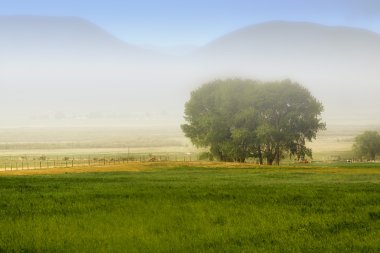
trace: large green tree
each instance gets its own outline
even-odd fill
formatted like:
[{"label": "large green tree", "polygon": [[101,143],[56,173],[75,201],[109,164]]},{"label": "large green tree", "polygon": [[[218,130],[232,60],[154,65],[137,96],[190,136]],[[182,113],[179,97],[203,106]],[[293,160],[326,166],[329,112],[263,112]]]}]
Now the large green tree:
[{"label": "large green tree", "polygon": [[311,141],[319,130],[323,129],[324,125],[319,117],[323,109],[322,105],[303,87],[289,81],[266,83],[250,80],[230,79],[228,80],[219,80],[205,84],[191,93],[191,97],[185,106],[185,119],[188,123],[181,126],[186,136],[190,138],[193,144],[199,147],[208,147],[213,155],[223,161],[233,161],[244,162],[248,157],[258,158],[261,164],[265,158],[268,164],[278,163],[285,153],[298,157],[311,156],[311,150],[305,147],[306,140]]},{"label": "large green tree", "polygon": [[254,106],[258,112],[260,124],[257,130],[257,134],[261,144],[261,149],[269,165],[276,161],[278,165],[285,152],[298,158],[307,156],[312,157],[312,151],[306,147],[306,141],[311,141],[316,138],[317,131],[325,129],[325,124],[321,122],[320,114],[323,110],[322,104],[313,97],[307,89],[296,83],[287,80],[280,82],[275,82],[265,83],[261,85],[256,89],[255,96],[252,98]]},{"label": "large green tree", "polygon": [[378,132],[374,131],[367,131],[355,137],[355,142],[353,147],[355,152],[360,158],[361,159],[364,157],[369,160],[374,160],[376,159],[376,155],[380,155],[380,136]]},{"label": "large green tree", "polygon": [[[236,144],[239,140],[239,133],[236,124],[237,118],[242,117],[244,105],[247,104],[247,99],[255,86],[255,82],[251,81],[233,80],[227,80],[225,81],[217,81],[206,84],[191,93],[191,99],[185,104],[185,118],[188,123],[181,126],[186,136],[190,138],[193,144],[199,147],[209,147],[212,154],[217,158],[223,161],[244,161],[249,151],[250,147],[246,146],[246,142],[245,138],[241,145]],[[247,143],[249,146],[252,143]]]}]

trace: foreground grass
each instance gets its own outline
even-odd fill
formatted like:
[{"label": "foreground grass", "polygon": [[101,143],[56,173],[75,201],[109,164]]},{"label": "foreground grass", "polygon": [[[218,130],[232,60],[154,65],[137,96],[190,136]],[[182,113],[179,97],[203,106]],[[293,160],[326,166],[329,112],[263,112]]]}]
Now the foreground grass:
[{"label": "foreground grass", "polygon": [[380,169],[372,165],[359,169],[341,167],[333,168],[333,173],[327,169],[314,167],[304,168],[291,167],[273,168],[241,168],[234,166],[193,166],[159,164],[149,165],[147,170],[123,172],[106,172],[75,174],[0,177],[0,252],[185,252],[274,252],[380,252]]}]

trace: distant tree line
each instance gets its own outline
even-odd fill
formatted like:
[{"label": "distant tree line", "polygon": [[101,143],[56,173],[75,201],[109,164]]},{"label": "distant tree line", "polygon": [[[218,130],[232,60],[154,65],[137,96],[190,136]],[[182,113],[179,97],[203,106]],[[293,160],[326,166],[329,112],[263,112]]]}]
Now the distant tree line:
[{"label": "distant tree line", "polygon": [[198,147],[207,147],[213,157],[222,161],[245,162],[247,158],[253,158],[258,160],[261,165],[265,162],[270,165],[274,163],[279,164],[281,159],[287,154],[296,159],[301,159],[306,156],[312,157],[312,150],[306,147],[306,142],[315,139],[318,131],[325,129],[325,124],[321,122],[320,116],[323,109],[322,104],[314,98],[306,88],[296,83],[286,80],[278,82],[265,82],[237,79],[219,80],[207,83],[192,92],[190,100],[185,104],[185,118],[187,123],[180,126],[187,137],[191,139],[192,143]]}]

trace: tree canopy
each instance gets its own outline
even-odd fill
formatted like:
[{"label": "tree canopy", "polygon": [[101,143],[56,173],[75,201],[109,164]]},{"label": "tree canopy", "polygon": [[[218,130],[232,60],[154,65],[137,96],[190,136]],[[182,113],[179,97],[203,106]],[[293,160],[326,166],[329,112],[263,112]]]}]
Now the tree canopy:
[{"label": "tree canopy", "polygon": [[307,148],[305,143],[315,138],[318,131],[325,128],[325,124],[321,122],[320,114],[323,110],[322,104],[313,97],[307,89],[298,84],[287,80],[279,82],[269,82],[265,83],[257,81],[236,79],[219,80],[205,84],[191,93],[191,97],[185,106],[185,120],[188,122],[180,127],[197,147],[208,147],[213,156],[223,161],[234,161],[243,162],[248,158],[257,158],[261,164],[265,158],[268,164],[279,163],[286,153],[299,159],[303,157],[312,155],[311,149]]},{"label": "tree canopy", "polygon": [[374,160],[376,159],[376,155],[380,155],[380,136],[378,132],[374,131],[367,131],[355,137],[355,142],[353,147],[355,152],[359,157],[361,160],[364,156],[367,160]]}]

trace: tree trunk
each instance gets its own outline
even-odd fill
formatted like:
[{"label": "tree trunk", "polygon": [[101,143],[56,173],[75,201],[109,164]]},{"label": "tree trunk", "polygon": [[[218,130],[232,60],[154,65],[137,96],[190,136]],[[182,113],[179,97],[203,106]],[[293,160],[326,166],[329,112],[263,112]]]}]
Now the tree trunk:
[{"label": "tree trunk", "polygon": [[371,161],[375,161],[376,157],[376,154],[373,152],[372,151],[370,155]]},{"label": "tree trunk", "polygon": [[272,165],[274,160],[273,157],[273,155],[271,151],[270,145],[268,142],[266,146],[266,152],[265,150],[267,159],[267,165]]},{"label": "tree trunk", "polygon": [[263,157],[260,145],[258,145],[257,148],[258,152],[259,164],[262,165],[263,163]]},{"label": "tree trunk", "polygon": [[279,167],[280,161],[280,151],[279,144],[277,144],[275,150],[275,155],[276,163]]}]

